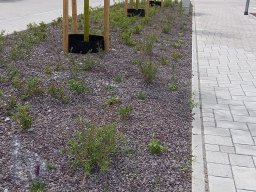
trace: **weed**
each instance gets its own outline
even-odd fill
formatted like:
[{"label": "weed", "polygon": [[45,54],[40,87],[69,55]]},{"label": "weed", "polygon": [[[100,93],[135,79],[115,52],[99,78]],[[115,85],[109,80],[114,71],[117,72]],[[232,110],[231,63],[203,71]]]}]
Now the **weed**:
[{"label": "weed", "polygon": [[181,53],[177,51],[176,51],[172,53],[172,56],[173,60],[177,62],[179,60],[183,57],[182,53]]},{"label": "weed", "polygon": [[45,74],[49,77],[53,75],[53,68],[52,67],[47,65],[48,66],[45,66],[43,70]]},{"label": "weed", "polygon": [[106,171],[109,169],[110,163],[112,159],[112,155],[116,152],[117,148],[118,138],[118,134],[117,129],[115,124],[109,124],[102,127],[99,127],[92,125],[86,128],[83,124],[82,126],[82,130],[76,133],[72,139],[68,143],[66,150],[73,158],[73,164],[76,166],[82,166],[85,174],[89,175],[93,169],[98,168],[102,171]]},{"label": "weed", "polygon": [[163,25],[162,32],[166,34],[169,34],[170,33],[172,28],[170,24],[168,23],[167,23]]},{"label": "weed", "polygon": [[150,141],[148,145],[148,150],[153,154],[159,155],[163,153],[167,152],[167,147],[161,144],[160,140],[156,139],[154,135],[153,134],[153,138]]},{"label": "weed", "polygon": [[56,169],[56,168],[53,162],[52,161],[48,161],[47,160],[46,165],[47,170],[51,171]]},{"label": "weed", "polygon": [[137,98],[140,100],[145,100],[146,98],[146,96],[144,92],[140,91],[139,93],[138,91]]},{"label": "weed", "polygon": [[121,36],[124,43],[125,44],[129,46],[134,46],[136,44],[134,40],[132,38],[132,32],[128,31],[126,31],[122,33]]},{"label": "weed", "polygon": [[113,81],[117,82],[118,83],[122,82],[123,80],[123,76],[120,74],[118,74],[113,77]]},{"label": "weed", "polygon": [[4,96],[4,91],[0,89],[0,98]]},{"label": "weed", "polygon": [[45,191],[45,184],[39,181],[34,182],[32,183],[31,192],[41,192]]},{"label": "weed", "polygon": [[136,65],[140,65],[139,66],[143,64],[144,63],[140,60],[135,59],[135,60],[132,61],[132,64]]},{"label": "weed", "polygon": [[70,90],[76,92],[77,94],[81,94],[87,91],[87,87],[86,87],[84,82],[78,80],[72,79],[73,80],[69,80],[68,83]]},{"label": "weed", "polygon": [[149,35],[148,34],[144,40],[143,44],[141,48],[144,52],[148,54],[152,54],[154,46],[157,40],[157,39],[156,35],[152,34]]},{"label": "weed", "polygon": [[5,43],[6,39],[4,35],[4,31],[1,31],[0,34],[0,54],[1,54],[4,48]]},{"label": "weed", "polygon": [[29,97],[37,95],[41,95],[43,92],[43,90],[41,86],[38,78],[34,77],[29,77],[27,81],[25,82],[24,89],[24,94],[25,98],[29,98]]},{"label": "weed", "polygon": [[20,89],[21,89],[23,85],[23,81],[20,75],[16,75],[18,76],[14,76],[11,81],[13,86],[15,87],[13,88]]},{"label": "weed", "polygon": [[167,58],[162,56],[160,59],[160,63],[163,65],[168,65],[169,63],[168,59]]},{"label": "weed", "polygon": [[134,28],[134,33],[137,34],[138,34],[143,30],[143,26],[141,25],[136,25]]},{"label": "weed", "polygon": [[188,102],[190,110],[191,111],[198,106],[198,102],[197,104],[194,99],[192,98],[194,97],[191,97]]},{"label": "weed", "polygon": [[18,105],[17,108],[17,112],[16,117],[19,123],[23,129],[27,129],[31,127],[32,123],[32,118],[29,113],[29,106],[27,105]]},{"label": "weed", "polygon": [[110,105],[114,105],[120,103],[121,103],[120,98],[117,96],[113,96],[107,99],[106,100],[106,104]]},{"label": "weed", "polygon": [[157,72],[157,68],[155,64],[150,62],[151,63],[144,63],[140,65],[140,68],[141,72],[143,75],[145,82],[150,83],[154,82],[152,81],[155,80]]},{"label": "weed", "polygon": [[129,118],[130,115],[133,109],[134,108],[130,105],[128,106],[122,106],[118,108],[118,112],[120,116],[122,119],[126,119]]},{"label": "weed", "polygon": [[168,86],[169,90],[174,91],[176,91],[178,89],[178,85],[175,83],[168,83]]},{"label": "weed", "polygon": [[60,100],[63,103],[68,103],[69,99],[66,95],[65,93],[65,89],[59,85],[58,84],[57,82],[51,82],[51,83],[48,89],[48,93],[53,97],[56,99]]},{"label": "weed", "polygon": [[81,65],[81,69],[84,71],[88,71],[94,68],[96,64],[96,62],[94,58],[88,54],[86,54],[83,59],[83,61]]}]

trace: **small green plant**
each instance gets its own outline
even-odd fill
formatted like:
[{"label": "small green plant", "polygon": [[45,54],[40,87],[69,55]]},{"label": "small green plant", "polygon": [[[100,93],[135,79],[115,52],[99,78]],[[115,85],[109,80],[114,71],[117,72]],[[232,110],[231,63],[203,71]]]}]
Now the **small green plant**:
[{"label": "small green plant", "polygon": [[153,137],[150,141],[148,145],[148,150],[153,154],[159,155],[163,153],[167,152],[167,147],[161,144],[160,140],[156,139],[154,135]]},{"label": "small green plant", "polygon": [[0,98],[4,96],[4,91],[0,89]]},{"label": "small green plant", "polygon": [[78,80],[72,79],[73,80],[69,80],[68,83],[70,90],[76,92],[77,94],[81,94],[87,91],[87,87],[86,87],[84,82]]},{"label": "small green plant", "polygon": [[143,64],[144,63],[140,60],[136,59],[132,61],[132,64],[135,65],[139,65],[139,66]]},{"label": "small green plant", "polygon": [[56,169],[56,168],[53,162],[52,161],[48,161],[47,160],[46,165],[47,170],[51,171]]},{"label": "small green plant", "polygon": [[96,66],[96,62],[95,60],[91,55],[87,54],[86,54],[83,59],[83,61],[81,65],[81,69],[84,71],[89,71],[95,67]]},{"label": "small green plant", "polygon": [[113,81],[118,82],[116,83],[121,83],[123,80],[123,76],[120,74],[118,74],[113,77]]},{"label": "small green plant", "polygon": [[51,84],[49,86],[48,90],[48,94],[49,94],[56,99],[60,100],[63,103],[68,103],[69,99],[66,95],[65,93],[65,89],[59,85],[58,84],[57,82],[51,82]]},{"label": "small green plant", "polygon": [[144,92],[140,91],[139,93],[138,91],[137,98],[140,100],[145,100],[146,98],[146,96]]},{"label": "small green plant", "polygon": [[106,99],[106,104],[110,105],[114,105],[120,103],[121,102],[119,97],[117,96],[111,96],[110,98]]},{"label": "small green plant", "polygon": [[168,86],[169,90],[174,91],[176,91],[178,89],[178,85],[175,83],[168,83]]},{"label": "small green plant", "polygon": [[141,72],[143,75],[145,82],[150,83],[154,82],[152,81],[155,80],[157,72],[157,68],[155,64],[151,62],[146,62],[148,63],[144,63],[140,65],[140,68]]},{"label": "small green plant", "polygon": [[115,124],[109,124],[102,127],[98,127],[93,125],[89,125],[86,129],[85,125],[82,125],[82,130],[76,133],[72,139],[68,143],[66,150],[73,158],[73,164],[76,166],[83,167],[84,173],[88,176],[93,168],[98,168],[102,171],[106,171],[109,169],[110,163],[112,159],[112,155],[117,151],[117,149],[119,138],[116,126]]},{"label": "small green plant", "polygon": [[121,34],[122,38],[122,39],[124,43],[125,44],[129,46],[134,46],[136,44],[132,37],[132,32],[128,31],[125,31]]},{"label": "small green plant", "polygon": [[52,67],[48,65],[46,65],[43,70],[43,71],[48,77],[52,76],[54,71],[53,72],[53,67]]},{"label": "small green plant", "polygon": [[141,25],[136,25],[134,28],[134,33],[137,34],[138,34],[143,30],[143,26]]},{"label": "small green plant", "polygon": [[182,53],[181,53],[177,51],[176,51],[172,53],[172,57],[174,61],[178,61],[179,60],[183,57]]},{"label": "small green plant", "polygon": [[5,43],[6,39],[4,35],[4,31],[1,31],[0,34],[0,54],[1,54],[4,48]]},{"label": "small green plant", "polygon": [[24,94],[25,98],[31,97],[32,96],[41,95],[43,92],[43,90],[41,86],[38,78],[34,77],[29,77],[27,81],[25,81],[24,90]]},{"label": "small green plant", "polygon": [[149,35],[148,34],[144,40],[144,42],[142,46],[142,50],[146,53],[148,54],[152,54],[154,46],[157,40],[157,39],[156,35],[152,34]]},{"label": "small green plant", "polygon": [[168,65],[169,63],[168,59],[167,58],[162,56],[160,59],[160,63],[163,65]]},{"label": "small green plant", "polygon": [[34,182],[32,183],[31,192],[41,192],[45,191],[45,184],[39,181]]},{"label": "small green plant", "polygon": [[194,99],[192,98],[194,97],[191,97],[188,102],[189,106],[189,107],[191,111],[198,106],[198,102],[197,104]]},{"label": "small green plant", "polygon": [[31,127],[32,123],[32,118],[29,113],[29,106],[27,105],[18,105],[17,108],[17,112],[16,117],[19,123],[23,129],[27,129]]},{"label": "small green plant", "polygon": [[162,32],[166,34],[169,34],[170,33],[172,28],[170,24],[168,23],[167,23],[163,25]]},{"label": "small green plant", "polygon": [[126,119],[129,118],[130,115],[133,109],[134,108],[130,105],[128,106],[122,106],[118,108],[118,112],[120,116],[122,119]]}]

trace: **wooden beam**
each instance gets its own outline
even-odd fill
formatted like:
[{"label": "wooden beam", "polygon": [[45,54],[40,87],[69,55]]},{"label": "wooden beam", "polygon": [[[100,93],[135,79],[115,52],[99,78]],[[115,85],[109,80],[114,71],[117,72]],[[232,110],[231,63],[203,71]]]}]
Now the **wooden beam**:
[{"label": "wooden beam", "polygon": [[78,33],[78,29],[77,18],[77,1],[76,0],[72,0],[72,29],[73,33]]},{"label": "wooden beam", "polygon": [[104,0],[104,48],[107,52],[108,51],[110,47],[109,36],[109,14],[110,4],[110,0]]},{"label": "wooden beam", "polygon": [[68,53],[68,16],[69,18],[68,13],[68,0],[63,0],[63,48],[65,53]]}]

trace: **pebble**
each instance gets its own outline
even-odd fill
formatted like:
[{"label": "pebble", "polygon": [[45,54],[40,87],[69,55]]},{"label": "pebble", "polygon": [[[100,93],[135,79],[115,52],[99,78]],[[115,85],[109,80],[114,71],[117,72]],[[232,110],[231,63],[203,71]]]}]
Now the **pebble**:
[{"label": "pebble", "polygon": [[6,117],[4,121],[7,122],[11,120],[9,117]]}]

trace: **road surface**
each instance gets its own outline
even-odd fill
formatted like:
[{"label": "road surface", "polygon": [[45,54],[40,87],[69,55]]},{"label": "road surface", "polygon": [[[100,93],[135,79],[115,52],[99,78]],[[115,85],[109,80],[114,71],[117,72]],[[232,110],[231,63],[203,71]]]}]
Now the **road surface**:
[{"label": "road surface", "polygon": [[[38,23],[42,21],[46,22],[50,22],[54,19],[58,17],[62,16],[62,0],[0,0],[0,31],[5,30],[6,33],[11,33],[15,31],[20,31],[26,29],[27,24],[33,22]],[[104,0],[90,0],[90,6],[94,7],[96,6],[103,5]],[[83,0],[78,0],[78,12],[82,12],[83,8]]]}]

